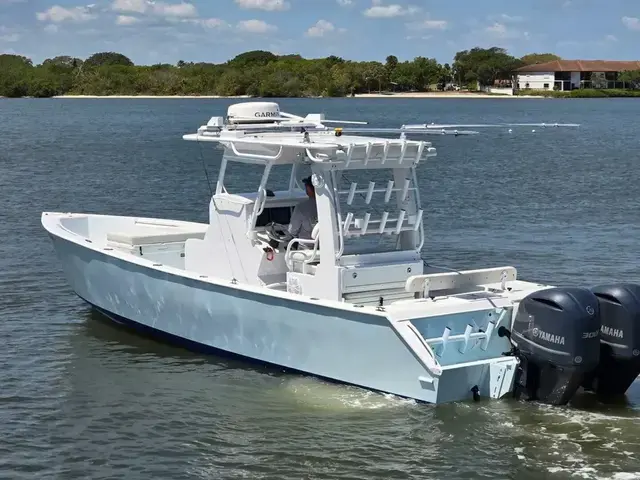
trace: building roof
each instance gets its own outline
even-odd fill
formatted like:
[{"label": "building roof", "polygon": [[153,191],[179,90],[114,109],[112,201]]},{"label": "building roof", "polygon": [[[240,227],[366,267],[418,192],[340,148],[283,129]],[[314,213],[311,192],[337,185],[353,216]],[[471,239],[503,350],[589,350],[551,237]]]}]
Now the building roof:
[{"label": "building roof", "polygon": [[632,70],[640,70],[640,61],[615,61],[593,60],[557,60],[538,64],[528,65],[515,70],[522,73],[528,72],[618,72]]}]

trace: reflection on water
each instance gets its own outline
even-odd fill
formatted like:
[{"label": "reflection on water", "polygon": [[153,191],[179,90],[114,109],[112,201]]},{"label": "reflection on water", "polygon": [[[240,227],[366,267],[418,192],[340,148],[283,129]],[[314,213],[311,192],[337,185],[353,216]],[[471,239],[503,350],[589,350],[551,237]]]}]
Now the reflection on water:
[{"label": "reflection on water", "polygon": [[[640,382],[633,383],[628,396],[614,404],[602,404],[592,393],[580,392],[567,407],[556,407],[530,402],[512,400],[469,402],[434,407],[403,398],[338,384],[307,376],[283,373],[279,370],[231,359],[199,355],[140,336],[114,324],[98,313],[90,311],[88,321],[82,325],[86,335],[109,347],[111,356],[117,351],[131,356],[126,363],[147,362],[157,367],[158,358],[167,367],[178,366],[183,375],[163,377],[163,384],[172,383],[171,391],[184,388],[186,366],[196,366],[195,377],[207,374],[217,398],[225,398],[225,388],[231,397],[250,390],[252,398],[246,399],[241,411],[245,422],[252,418],[257,422],[278,422],[283,414],[296,426],[280,426],[272,433],[286,435],[290,443],[292,432],[303,433],[303,442],[309,441],[306,435],[346,446],[366,431],[375,450],[382,447],[374,442],[383,441],[391,449],[389,436],[398,448],[429,460],[429,472],[458,476],[443,459],[463,432],[474,454],[455,461],[456,471],[477,475],[485,469],[489,479],[497,461],[505,477],[540,478],[551,474],[553,478],[606,478],[625,479],[640,478],[640,438],[636,435],[640,424]],[[218,463],[220,437],[213,439],[188,442],[183,446],[200,452],[200,462],[188,471],[202,478],[215,478],[229,467]],[[266,474],[270,470],[261,465],[260,456],[242,454],[244,472],[249,476]],[[246,446],[272,441],[252,433]],[[237,449],[237,431],[233,430],[231,444]],[[322,422],[322,435],[317,430],[317,421]],[[502,445],[496,445],[496,439],[502,439]],[[239,376],[229,376],[234,370]]]}]

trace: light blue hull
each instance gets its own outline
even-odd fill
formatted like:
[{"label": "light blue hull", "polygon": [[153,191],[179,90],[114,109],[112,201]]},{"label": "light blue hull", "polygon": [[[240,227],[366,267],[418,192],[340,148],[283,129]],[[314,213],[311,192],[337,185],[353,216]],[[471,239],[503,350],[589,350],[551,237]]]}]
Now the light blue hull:
[{"label": "light blue hull", "polygon": [[[488,394],[489,390],[504,387],[496,384],[496,369],[487,363],[447,370],[438,378],[432,378],[385,316],[359,312],[246,291],[231,284],[221,285],[166,272],[118,258],[75,242],[51,235],[57,253],[63,266],[68,283],[80,297],[114,320],[146,330],[151,329],[168,337],[175,342],[202,350],[213,349],[333,380],[431,403],[441,403],[473,398],[471,388],[477,385],[481,394]],[[421,322],[433,322],[433,318],[412,321],[419,329]]]}]

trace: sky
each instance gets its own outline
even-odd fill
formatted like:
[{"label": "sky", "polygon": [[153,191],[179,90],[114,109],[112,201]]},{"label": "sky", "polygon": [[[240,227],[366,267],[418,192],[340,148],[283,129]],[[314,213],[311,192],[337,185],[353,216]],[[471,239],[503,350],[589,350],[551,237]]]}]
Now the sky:
[{"label": "sky", "polygon": [[36,63],[58,55],[69,55],[83,59],[96,52],[113,51],[125,54],[136,64],[175,63],[180,60],[221,63],[245,51],[258,49],[280,54],[297,53],[309,59],[334,55],[353,60],[383,60],[389,55],[396,55],[401,61],[420,56],[435,58],[442,63],[451,63],[456,52],[470,48],[498,46],[517,56],[535,52],[552,52],[569,59],[640,60],[640,0],[428,0],[90,0],[89,5],[80,0],[0,0],[0,52],[26,55]]}]

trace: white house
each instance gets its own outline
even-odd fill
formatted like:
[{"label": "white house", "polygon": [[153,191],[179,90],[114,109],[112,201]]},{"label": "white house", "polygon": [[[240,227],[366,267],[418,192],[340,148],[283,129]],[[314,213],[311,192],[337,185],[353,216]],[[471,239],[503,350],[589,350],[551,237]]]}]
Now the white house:
[{"label": "white house", "polygon": [[640,70],[640,61],[612,61],[590,60],[557,60],[540,64],[528,65],[515,70],[515,83],[514,87],[521,90],[525,89],[548,90],[570,90],[578,88],[624,88],[624,84],[617,79],[621,72],[633,70]]}]

